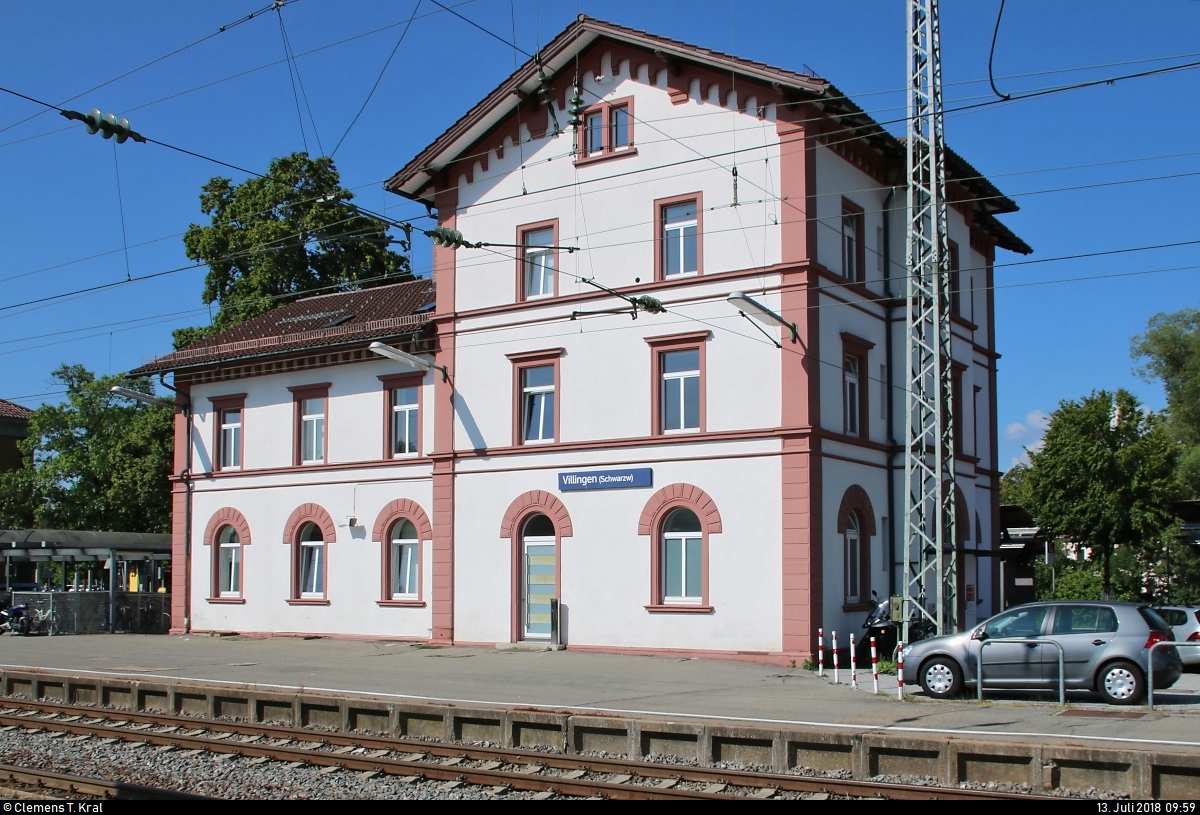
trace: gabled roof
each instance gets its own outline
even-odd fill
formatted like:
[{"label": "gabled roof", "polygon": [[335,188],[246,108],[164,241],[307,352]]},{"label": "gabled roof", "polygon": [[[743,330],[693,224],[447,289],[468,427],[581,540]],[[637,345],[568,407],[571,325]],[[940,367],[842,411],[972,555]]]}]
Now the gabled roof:
[{"label": "gabled roof", "polygon": [[[743,80],[771,86],[790,99],[809,101],[887,158],[903,160],[906,150],[903,140],[889,133],[825,78],[795,72],[581,15],[539,52],[541,66],[552,80],[561,71],[574,69],[574,58],[602,38],[651,51],[665,63],[685,63],[697,65]],[[449,165],[461,158],[487,133],[507,118],[523,100],[535,95],[539,84],[539,63],[531,58],[384,183],[386,190],[433,205],[430,186]],[[1017,211],[1018,206],[956,153],[947,149],[947,177],[967,190],[977,210],[984,215]],[[1033,250],[995,219],[984,219],[980,225],[991,232],[1001,247],[1025,254]]]},{"label": "gabled roof", "polygon": [[28,420],[31,414],[31,410],[15,403],[0,399],[0,418],[7,419]]},{"label": "gabled roof", "polygon": [[139,376],[175,371],[221,362],[238,361],[336,346],[415,333],[427,323],[435,301],[433,281],[429,278],[359,290],[307,297],[277,308],[181,350],[157,358],[129,373]]}]

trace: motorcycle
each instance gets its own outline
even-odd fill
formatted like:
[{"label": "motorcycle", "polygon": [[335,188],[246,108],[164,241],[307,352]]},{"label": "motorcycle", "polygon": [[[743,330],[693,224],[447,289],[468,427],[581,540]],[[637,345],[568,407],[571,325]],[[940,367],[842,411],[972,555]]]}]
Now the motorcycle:
[{"label": "motorcycle", "polygon": [[4,609],[0,610],[0,633],[8,631],[15,635],[19,634],[23,635],[28,633],[29,627],[28,609],[26,603],[20,603]]},{"label": "motorcycle", "polygon": [[[869,638],[873,636],[876,640],[877,653],[882,656],[894,656],[898,640],[899,632],[897,624],[891,617],[891,598],[880,599],[876,591],[872,590],[871,595],[875,606],[867,615],[862,627],[868,631],[863,638],[864,645],[869,648]],[[919,612],[915,607],[908,626],[909,643],[928,638],[936,634],[936,627]]]}]

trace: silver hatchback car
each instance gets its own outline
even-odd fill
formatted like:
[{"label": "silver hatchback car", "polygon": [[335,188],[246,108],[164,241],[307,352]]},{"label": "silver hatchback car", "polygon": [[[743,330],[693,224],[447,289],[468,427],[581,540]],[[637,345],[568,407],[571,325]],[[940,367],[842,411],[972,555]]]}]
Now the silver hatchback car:
[{"label": "silver hatchback car", "polygon": [[[983,660],[983,683],[985,688],[1056,689],[1059,681],[1059,649],[1051,641],[1062,647],[1065,688],[1095,690],[1111,704],[1134,704],[1144,696],[1150,648],[1154,643],[1173,639],[1171,628],[1148,604],[1084,601],[1057,601],[1030,604],[1012,608],[964,632],[923,640],[904,647],[904,682],[919,685],[933,698],[946,698],[959,694],[965,686],[976,687],[981,653]],[[1166,645],[1153,651],[1155,691],[1173,686],[1182,673],[1182,664],[1176,648]]]},{"label": "silver hatchback car", "polygon": [[[1174,638],[1177,642],[1200,642],[1200,606],[1155,606],[1154,610],[1173,628]],[[1191,666],[1200,665],[1200,646],[1187,646],[1178,649],[1184,666]]]}]

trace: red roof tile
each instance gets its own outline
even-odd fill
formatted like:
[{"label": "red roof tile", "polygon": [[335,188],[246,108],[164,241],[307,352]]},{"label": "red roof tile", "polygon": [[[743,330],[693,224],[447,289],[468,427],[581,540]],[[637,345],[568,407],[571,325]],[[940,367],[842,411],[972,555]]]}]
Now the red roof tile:
[{"label": "red roof tile", "polygon": [[308,297],[280,307],[178,351],[159,357],[132,371],[132,375],[148,375],[221,362],[277,355],[284,352],[313,350],[368,339],[375,339],[415,332],[428,322],[429,307],[434,303],[434,287],[431,278],[360,290]]},{"label": "red roof tile", "polygon": [[31,414],[31,410],[15,403],[0,399],[0,418],[15,419],[23,419],[27,420]]}]

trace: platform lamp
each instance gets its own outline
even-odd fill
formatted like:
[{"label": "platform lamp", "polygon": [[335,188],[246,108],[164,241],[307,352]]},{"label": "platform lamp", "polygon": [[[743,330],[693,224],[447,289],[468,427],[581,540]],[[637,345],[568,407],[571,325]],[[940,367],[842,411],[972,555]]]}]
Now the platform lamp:
[{"label": "platform lamp", "polygon": [[378,355],[428,370],[437,370],[441,372],[444,382],[448,381],[448,371],[446,366],[438,365],[375,340],[368,346],[369,350]]},{"label": "platform lamp", "polygon": [[[176,396],[174,401],[120,386],[112,386],[109,390],[116,395],[146,404],[168,407],[179,405],[183,408],[186,431],[185,442],[185,466],[179,477],[185,488],[185,511],[184,528],[185,572],[183,605],[185,612],[183,617],[185,633],[190,631],[190,569],[192,534],[192,494],[193,486],[191,478],[192,458],[192,404],[189,397],[172,386],[166,383],[164,375],[160,374],[159,379],[163,386],[173,391]],[[116,564],[114,562],[110,571],[110,634],[113,630],[116,612],[113,579]]]},{"label": "platform lamp", "polygon": [[[788,322],[779,314],[741,292],[734,292],[727,296],[727,301],[739,310],[740,314],[748,319],[753,317],[762,322],[787,328],[791,335],[791,341],[795,343],[799,341],[797,325],[793,322]],[[781,344],[756,324],[760,331],[770,338],[778,348],[783,348]]]}]

